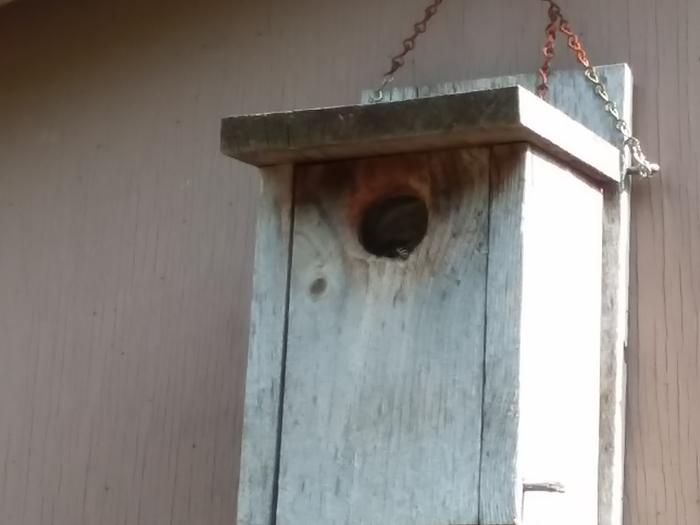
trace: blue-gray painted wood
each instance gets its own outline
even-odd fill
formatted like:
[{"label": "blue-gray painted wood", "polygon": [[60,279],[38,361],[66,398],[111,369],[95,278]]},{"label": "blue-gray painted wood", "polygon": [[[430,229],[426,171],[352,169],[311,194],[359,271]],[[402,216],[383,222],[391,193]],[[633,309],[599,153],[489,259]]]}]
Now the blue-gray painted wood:
[{"label": "blue-gray painted wood", "polygon": [[485,364],[485,387],[483,433],[480,490],[480,524],[495,525],[513,524],[520,519],[522,500],[522,473],[518,471],[518,438],[520,381],[519,376],[519,356],[521,325],[521,293],[523,282],[521,263],[523,250],[522,237],[518,235],[522,222],[522,205],[526,147],[522,145],[495,150],[492,155],[490,205],[489,262],[495,266],[489,269],[488,282],[487,315],[495,316],[487,321]]},{"label": "blue-gray painted wood", "polygon": [[[278,517],[278,525],[477,524],[482,400],[488,208],[488,149],[471,149],[300,167],[297,172],[294,242]],[[406,261],[378,258],[367,253],[357,240],[356,211],[385,193],[416,193],[425,197],[431,212],[429,230],[423,242]]]},{"label": "blue-gray painted wood", "polygon": [[[522,492],[522,484],[557,483],[557,479],[536,479],[527,467],[534,453],[522,444],[527,434],[520,426],[521,415],[538,411],[520,401],[520,395],[529,390],[519,383],[524,358],[530,364],[537,356],[522,357],[523,334],[510,331],[514,346],[499,340],[510,333],[500,327],[515,327],[524,307],[522,297],[511,293],[515,306],[513,319],[495,323],[497,332],[489,332],[488,321],[509,312],[493,298],[504,299],[502,295],[482,296],[482,312],[489,303],[486,333],[493,341],[481,341],[486,347],[486,385],[484,441],[476,440],[476,451],[437,441],[442,456],[435,458],[434,445],[428,439],[412,440],[403,425],[409,424],[409,430],[424,432],[423,420],[414,421],[401,406],[393,406],[397,427],[390,418],[383,428],[380,424],[389,400],[396,401],[398,394],[408,395],[407,405],[416,404],[405,384],[387,388],[381,378],[400,379],[385,365],[392,357],[363,353],[363,360],[347,350],[377,346],[374,336],[411,340],[413,346],[399,348],[403,352],[414,351],[422,343],[433,351],[436,341],[453,337],[449,330],[411,338],[405,329],[393,334],[375,319],[366,324],[370,311],[391,311],[397,296],[416,286],[405,286],[405,278],[416,279],[410,272],[425,272],[411,263],[420,253],[414,254],[407,262],[393,261],[394,267],[368,256],[356,241],[357,200],[367,203],[367,194],[381,189],[383,179],[412,184],[421,191],[430,186],[419,178],[406,177],[406,173],[421,165],[426,173],[441,167],[449,171],[448,163],[417,161],[413,163],[387,158],[382,160],[336,163],[326,166],[298,167],[298,180],[314,180],[314,184],[300,184],[296,217],[299,222],[294,239],[294,261],[291,285],[289,328],[289,359],[283,364],[285,317],[277,312],[267,315],[274,338],[280,329],[282,344],[273,347],[257,365],[252,353],[248,372],[250,388],[259,390],[247,392],[239,519],[245,525],[269,525],[277,514],[277,523],[291,525],[302,523],[366,523],[392,522],[431,524],[435,518],[448,523],[514,523],[520,516],[527,493]],[[283,309],[285,304],[286,274],[278,270],[287,266],[289,242],[289,207],[291,203],[291,168],[281,170],[287,181],[278,192],[271,214],[279,213],[286,205],[286,226],[281,222],[277,232],[287,230],[287,240],[269,249],[265,264],[268,272],[279,271],[269,280],[280,285]],[[500,219],[496,200],[491,203],[491,240],[486,242],[512,242],[493,237],[500,221],[526,221],[516,212],[524,195],[516,190]],[[495,155],[494,173],[501,169],[504,180],[517,185],[527,171],[516,167],[528,155],[523,148],[513,150],[518,159],[509,169],[497,166],[503,162],[503,154]],[[515,274],[522,269],[524,258],[518,259],[516,250],[502,250],[502,257],[491,254],[490,266]],[[438,381],[427,382],[424,371],[434,365],[434,354],[432,359],[410,363],[414,376],[411,383],[444,390]],[[430,294],[394,311],[395,322],[408,319],[416,313],[407,309],[430,302]],[[433,405],[421,405],[427,417],[449,411],[450,404],[433,395]],[[570,489],[565,501],[580,503],[596,484],[594,479],[586,487]],[[555,505],[543,509],[536,504],[542,498],[530,498],[528,507],[540,517],[556,516]],[[376,411],[368,407],[362,390],[368,384],[386,387],[373,393]],[[481,409],[468,411],[461,421],[474,421],[481,432]],[[597,444],[587,440],[582,455],[594,463]],[[600,259],[579,268],[584,279],[600,267]],[[585,479],[587,474],[571,466],[562,478]],[[287,366],[287,389],[280,396],[280,372]],[[445,461],[445,453],[459,451],[458,466]],[[589,518],[596,505],[589,499],[580,515]],[[412,159],[445,158],[455,153],[417,155]],[[588,429],[598,426],[590,423],[590,415],[598,412],[590,403],[586,406]],[[581,222],[595,220],[595,210],[583,210]],[[354,441],[344,431],[360,428],[361,441]],[[403,448],[385,437],[398,427],[401,431],[395,438]],[[487,173],[487,150],[481,149],[483,156],[481,174]],[[276,482],[277,448],[280,444],[279,486]],[[471,443],[463,434],[451,434],[462,443]],[[492,200],[499,197],[491,180]],[[443,313],[436,316],[440,322],[450,320]],[[484,370],[471,365],[469,374]],[[488,277],[498,283],[497,270]],[[473,278],[477,280],[478,268],[472,267]],[[482,385],[483,374],[472,383]],[[446,328],[460,324],[451,319]],[[590,382],[598,395],[595,377]],[[378,453],[385,461],[372,461]],[[482,211],[489,209],[486,196]],[[415,331],[423,330],[422,325],[414,324]],[[333,380],[341,376],[346,385]],[[397,274],[386,269],[402,268]],[[509,376],[502,382],[492,378]],[[343,349],[342,355],[329,351]],[[482,272],[484,288],[487,273]],[[577,428],[574,421],[566,428]],[[260,232],[270,226],[259,225]],[[349,330],[357,324],[359,332]],[[357,285],[360,278],[366,289]],[[502,402],[511,396],[513,403]],[[595,158],[595,149],[587,153]],[[577,178],[566,171],[567,178]],[[501,152],[512,149],[494,148]],[[313,268],[309,275],[304,268]]]},{"label": "blue-gray painted wood", "polygon": [[[627,344],[630,230],[630,184],[606,186],[604,194],[604,208],[601,348],[599,498],[599,525],[621,525],[624,483],[626,370],[625,349]],[[622,140],[610,117],[603,109],[599,99],[580,69],[570,71],[555,71],[551,74],[548,101],[567,115],[618,147],[622,146]],[[429,87],[397,87],[385,91],[385,101],[392,101],[520,85],[534,92],[538,78],[533,73],[444,83]],[[631,70],[625,63],[597,67],[596,71],[606,86],[611,99],[617,104],[621,116],[632,126],[633,82]],[[374,92],[366,89],[362,94],[362,103],[372,103]],[[623,158],[623,168],[629,159]]]},{"label": "blue-gray painted wood", "polygon": [[[547,99],[549,103],[612,144],[620,145],[620,137],[613,124],[609,115],[604,112],[602,106],[593,89],[581,70],[561,70],[550,73],[550,91]],[[411,87],[399,87],[387,90],[384,102],[405,100],[449,94],[467,93],[477,91],[507,88],[518,85],[534,93],[538,77],[533,74],[521,74],[489,78],[444,82],[433,86]],[[623,111],[623,116],[628,111],[630,103],[628,96],[630,89],[631,73],[627,64],[616,64],[597,67],[596,71],[607,86],[611,97]],[[372,103],[373,90],[365,90],[360,97],[364,104]]]},{"label": "blue-gray painted wood", "polygon": [[221,148],[224,153],[240,160],[259,166],[293,163],[328,161],[403,153],[430,151],[453,147],[481,146],[517,142],[528,142],[549,152],[555,157],[575,166],[582,174],[604,181],[619,181],[619,154],[615,148],[587,128],[518,85],[499,88],[427,97],[417,100],[398,100],[388,104],[370,104],[235,116],[222,119]]},{"label": "blue-gray painted wood", "polygon": [[293,166],[279,166],[262,171],[262,186],[258,210],[253,299],[251,313],[251,326],[246,378],[240,476],[238,500],[238,525],[273,525],[276,501],[277,452],[280,427],[280,412],[287,301],[288,264],[290,248]]},{"label": "blue-gray painted wood", "polygon": [[[601,190],[579,178],[575,172],[524,144],[494,147],[491,166],[491,201],[488,274],[484,407],[479,524],[484,525],[531,523],[587,525],[598,520],[598,484],[600,336],[603,200]],[[543,498],[523,488],[560,486],[564,491]]]}]

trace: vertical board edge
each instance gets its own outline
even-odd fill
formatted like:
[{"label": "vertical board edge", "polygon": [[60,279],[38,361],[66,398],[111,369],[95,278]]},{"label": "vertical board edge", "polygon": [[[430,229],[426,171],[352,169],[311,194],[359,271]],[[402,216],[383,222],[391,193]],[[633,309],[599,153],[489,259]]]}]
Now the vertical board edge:
[{"label": "vertical board edge", "polygon": [[[604,191],[603,262],[601,328],[601,379],[600,422],[599,495],[599,525],[623,525],[623,515],[625,443],[626,377],[625,349],[627,344],[629,305],[630,211],[631,188],[628,181],[621,185],[608,185]],[[609,90],[612,98],[619,106],[622,118],[632,127],[633,81],[631,69],[624,63],[616,86]],[[629,163],[628,156],[624,154],[621,167],[623,174]]]},{"label": "vertical board edge", "polygon": [[522,239],[521,230],[524,183],[528,147],[524,143],[492,147],[491,153],[489,232],[489,256],[487,269],[485,363],[484,367],[485,379],[483,397],[482,430],[482,443],[479,523],[483,525],[515,524],[520,518],[522,498],[521,476],[518,471],[519,383],[519,351],[522,280]]},{"label": "vertical board edge", "polygon": [[279,412],[281,393],[287,299],[289,252],[291,233],[293,165],[282,165],[261,170],[262,188],[259,200],[256,233],[254,282],[244,404],[244,414],[238,498],[237,525],[274,525],[274,508],[279,430]]}]

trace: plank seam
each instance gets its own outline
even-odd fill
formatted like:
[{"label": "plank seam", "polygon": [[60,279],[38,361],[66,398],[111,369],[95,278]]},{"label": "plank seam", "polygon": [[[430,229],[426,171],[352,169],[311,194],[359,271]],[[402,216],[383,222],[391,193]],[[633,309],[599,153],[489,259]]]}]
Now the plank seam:
[{"label": "plank seam", "polygon": [[286,284],[285,291],[284,318],[282,338],[282,350],[280,372],[280,387],[278,406],[278,420],[275,450],[275,459],[270,518],[271,525],[277,525],[277,511],[279,495],[279,484],[283,428],[284,403],[286,383],[286,373],[289,326],[289,313],[291,297],[291,278],[293,259],[293,249],[296,203],[296,187],[297,177],[294,170],[291,177],[289,221],[289,232],[287,252]]},{"label": "plank seam", "polygon": [[[482,361],[481,418],[480,425],[480,448],[479,453],[478,476],[477,514],[479,523],[482,517],[482,501],[481,494],[482,486],[481,482],[482,478],[484,449],[486,397],[487,358],[486,353],[487,349],[488,329],[488,319],[489,275],[490,255],[487,254],[484,271],[485,280],[484,293],[484,327]],[[487,210],[486,238],[490,251],[491,228],[492,188],[493,166],[493,148],[488,148],[488,177]]]}]

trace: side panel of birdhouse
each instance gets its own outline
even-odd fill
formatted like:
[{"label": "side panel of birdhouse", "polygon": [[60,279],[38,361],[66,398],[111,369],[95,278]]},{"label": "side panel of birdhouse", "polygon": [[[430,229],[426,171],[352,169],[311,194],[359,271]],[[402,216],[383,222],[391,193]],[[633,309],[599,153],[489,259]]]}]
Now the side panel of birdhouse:
[{"label": "side panel of birdhouse", "polygon": [[282,166],[262,170],[262,190],[258,205],[257,234],[255,254],[254,293],[251,312],[251,327],[245,390],[244,413],[238,504],[238,525],[269,525],[273,522],[277,472],[277,455],[279,443],[279,424],[287,308],[288,273],[291,231],[293,166]]},{"label": "side panel of birdhouse", "polygon": [[[488,224],[488,149],[469,149],[302,166],[295,173],[295,209],[288,340],[277,519],[279,525],[399,524],[405,525],[478,524],[479,465],[481,454],[481,435]],[[359,241],[362,219],[370,206],[388,197],[409,195],[423,199],[430,213],[426,237],[406,259],[373,256]]]},{"label": "side panel of birdhouse", "polygon": [[597,521],[598,456],[603,192],[562,165],[526,145],[496,146],[492,158],[490,248],[488,276],[484,421],[480,524],[588,525]]}]

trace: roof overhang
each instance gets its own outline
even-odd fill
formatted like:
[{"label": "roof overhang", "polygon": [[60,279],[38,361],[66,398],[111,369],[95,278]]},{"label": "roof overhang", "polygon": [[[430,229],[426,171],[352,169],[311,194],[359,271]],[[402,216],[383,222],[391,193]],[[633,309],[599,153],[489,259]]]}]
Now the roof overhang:
[{"label": "roof overhang", "polygon": [[620,151],[590,130],[520,86],[394,102],[227,117],[222,120],[221,147],[223,153],[247,163],[259,166],[326,161],[470,146],[482,146],[520,142],[526,142],[538,147],[579,170],[583,174],[601,181],[620,181]]}]

